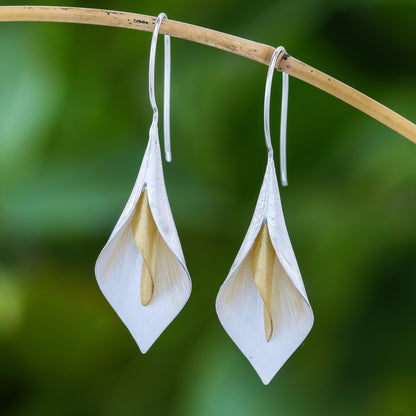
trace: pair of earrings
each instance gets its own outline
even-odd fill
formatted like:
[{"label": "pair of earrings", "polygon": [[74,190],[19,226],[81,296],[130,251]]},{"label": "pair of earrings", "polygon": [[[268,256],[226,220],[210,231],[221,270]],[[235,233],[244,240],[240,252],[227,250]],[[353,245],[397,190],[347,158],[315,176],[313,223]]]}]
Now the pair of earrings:
[{"label": "pair of earrings", "polygon": [[[264,106],[264,127],[268,158],[266,171],[252,220],[244,240],[230,271],[218,294],[216,301],[216,310],[221,323],[226,331],[254,367],[264,384],[268,384],[280,368],[306,337],[313,324],[313,314],[286,228],[279,193],[270,134],[270,99],[272,79],[277,58],[285,49],[279,46],[274,52],[270,62],[267,76]],[[155,57],[159,28],[165,14],[161,13],[156,20],[151,43],[149,70],[149,93],[153,114],[148,143],[135,185],[124,209],[108,241],[97,259],[95,272],[100,289],[133,336],[141,351],[145,353],[184,306],[191,294],[191,282],[169,204],[164,181],[158,130],[158,110],[155,99],[154,86]],[[165,66],[164,131],[166,160],[171,161],[169,122],[170,70],[170,37],[165,34]],[[283,72],[283,85],[281,127],[281,161],[282,183],[287,185],[285,156],[288,85],[288,75]]]}]

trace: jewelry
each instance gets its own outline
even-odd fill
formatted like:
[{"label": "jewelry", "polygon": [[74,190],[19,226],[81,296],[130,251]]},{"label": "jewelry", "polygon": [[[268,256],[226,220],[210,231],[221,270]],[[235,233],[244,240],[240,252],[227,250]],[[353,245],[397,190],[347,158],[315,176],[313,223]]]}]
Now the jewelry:
[{"label": "jewelry", "polygon": [[[270,99],[272,79],[278,55],[285,52],[284,47],[278,47],[273,53],[269,66],[266,83],[264,107],[264,125],[266,146],[268,151],[268,158],[266,171],[252,220],[241,247],[226,279],[219,291],[216,301],[216,309],[220,322],[228,334],[254,367],[264,384],[268,384],[281,367],[302,342],[312,328],[314,318],[306,293],[300,272],[290,241],[284,219],[277,180],[270,134]],[[281,175],[283,184],[287,185],[286,164],[286,129],[288,86],[288,75],[283,72],[283,83],[281,125]]]},{"label": "jewelry", "polygon": [[[97,259],[95,270],[97,281],[102,292],[131,333],[143,354],[144,354],[184,306],[191,293],[191,282],[182,251],[169,204],[164,181],[161,155],[158,132],[158,110],[155,99],[154,82],[156,47],[159,28],[163,18],[167,18],[166,14],[161,13],[156,20],[151,43],[149,67],[149,93],[153,114],[153,118],[149,133],[149,139],[137,179],[127,203],[108,241]],[[164,101],[164,131],[166,160],[171,161],[169,122],[170,76],[170,37],[165,34],[165,78]]]}]

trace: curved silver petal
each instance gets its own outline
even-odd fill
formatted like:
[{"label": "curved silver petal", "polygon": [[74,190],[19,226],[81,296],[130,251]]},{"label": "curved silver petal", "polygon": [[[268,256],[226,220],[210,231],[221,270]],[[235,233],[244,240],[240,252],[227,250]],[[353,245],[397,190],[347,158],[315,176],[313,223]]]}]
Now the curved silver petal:
[{"label": "curved silver petal", "polygon": [[[95,270],[98,285],[106,298],[127,327],[141,350],[144,354],[164,330],[182,309],[191,294],[191,282],[170,208],[164,182],[161,155],[157,130],[151,127],[149,141],[135,185],[124,209],[108,241],[97,259]],[[153,286],[150,300],[144,303],[140,289],[144,258],[139,248],[137,236],[133,232],[135,207],[144,191],[157,229],[157,241],[152,246],[155,251],[155,267],[152,271]]]},{"label": "curved silver petal", "polygon": [[[244,240],[226,280],[221,287],[216,300],[216,310],[221,323],[226,331],[253,366],[265,385],[267,385],[281,367],[307,336],[313,324],[313,313],[306,294],[302,279],[287,231],[282,210],[274,163],[270,157],[253,217]],[[275,258],[271,262],[269,254],[259,254],[259,250],[271,250]],[[257,274],[264,269],[269,274],[267,281]],[[264,261],[262,266],[257,263]],[[258,244],[264,245],[259,249]]]}]

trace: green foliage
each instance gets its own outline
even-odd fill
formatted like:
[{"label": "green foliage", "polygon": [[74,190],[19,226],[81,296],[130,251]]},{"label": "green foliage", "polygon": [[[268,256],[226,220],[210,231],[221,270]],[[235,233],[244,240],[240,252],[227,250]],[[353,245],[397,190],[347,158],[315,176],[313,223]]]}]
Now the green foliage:
[{"label": "green foliage", "polygon": [[[186,307],[144,357],[100,292],[94,278],[94,263],[127,199],[140,165],[151,120],[147,79],[150,34],[119,29],[55,23],[1,23],[0,28],[0,321],[0,407],[2,415],[236,415],[271,414],[294,415],[412,415],[416,413],[415,307],[416,279],[416,146],[362,113],[293,78],[290,82],[288,133],[288,188],[281,190],[287,225],[315,314],[315,326],[307,339],[267,388],[263,386],[251,367],[219,325],[214,308],[215,296],[238,250],[249,223],[266,166],[262,119],[266,67],[231,54],[172,38],[172,164],[165,164],[165,176],[170,202],[193,282],[193,293]],[[281,44],[296,57],[340,79],[415,121],[416,77],[415,2],[394,0],[350,2],[284,0],[273,2],[212,1],[203,6],[183,0],[166,5],[161,1],[77,2],[65,5],[110,8],[155,15],[164,10],[170,17],[277,46]],[[272,101],[272,135],[278,149],[280,80],[276,73]],[[157,87],[160,106],[162,102],[162,65],[159,52]]]}]

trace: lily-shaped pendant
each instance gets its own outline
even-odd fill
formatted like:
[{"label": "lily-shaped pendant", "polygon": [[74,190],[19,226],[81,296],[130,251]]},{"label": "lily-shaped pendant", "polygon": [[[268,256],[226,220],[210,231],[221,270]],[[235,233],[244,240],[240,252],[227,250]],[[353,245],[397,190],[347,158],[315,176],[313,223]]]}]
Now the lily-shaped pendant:
[{"label": "lily-shaped pendant", "polygon": [[271,154],[268,159],[267,168],[253,217],[245,238],[230,271],[217,296],[216,305],[217,314],[225,330],[254,367],[264,384],[268,384],[281,367],[302,342],[312,328],[314,318],[306,293],[302,279],[285,224],[280,198],[273,158]]},{"label": "lily-shaped pendant", "polygon": [[[157,16],[152,36],[149,65],[149,95],[153,113],[153,118],[149,134],[149,139],[137,179],[127,203],[108,241],[97,259],[95,273],[100,288],[107,299],[129,330],[143,353],[145,353],[183,307],[190,296],[191,288],[191,281],[186,265],[168,201],[164,180],[158,132],[158,111],[154,92],[155,62],[157,39],[162,20],[168,16],[162,13]],[[170,94],[170,37],[165,34],[165,67],[164,122],[166,159],[170,162],[169,102]]]},{"label": "lily-shaped pendant", "polygon": [[165,187],[157,126],[152,125],[148,144],[137,179],[129,199],[108,241],[97,259],[95,273],[100,289],[129,330],[143,353],[145,353],[183,307],[191,293],[191,282],[171,212]]}]

